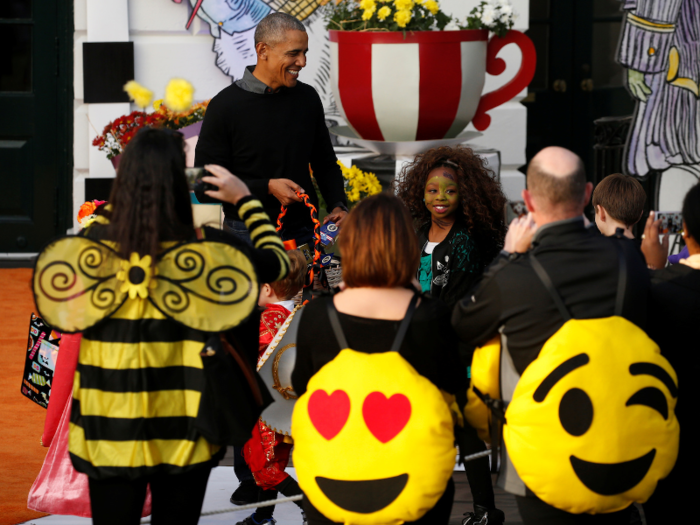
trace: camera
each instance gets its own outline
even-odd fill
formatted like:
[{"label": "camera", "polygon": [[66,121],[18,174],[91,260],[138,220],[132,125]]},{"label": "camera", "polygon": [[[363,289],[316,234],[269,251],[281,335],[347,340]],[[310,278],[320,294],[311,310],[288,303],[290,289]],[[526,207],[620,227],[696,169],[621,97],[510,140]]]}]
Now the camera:
[{"label": "camera", "polygon": [[185,172],[189,189],[197,193],[202,193],[208,191],[218,191],[219,187],[215,185],[201,181],[203,176],[211,176],[211,173],[200,167],[197,168],[186,168]]},{"label": "camera", "polygon": [[657,211],[655,214],[655,220],[661,220],[660,228],[660,232],[665,233],[676,234],[682,231],[682,212],[671,212]]}]

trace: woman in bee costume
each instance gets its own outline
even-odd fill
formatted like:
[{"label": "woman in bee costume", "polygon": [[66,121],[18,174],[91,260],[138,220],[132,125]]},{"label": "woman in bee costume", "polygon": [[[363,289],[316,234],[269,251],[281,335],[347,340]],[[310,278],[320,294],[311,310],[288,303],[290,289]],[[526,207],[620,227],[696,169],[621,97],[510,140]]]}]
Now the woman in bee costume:
[{"label": "woman in bee costume", "polygon": [[254,248],[249,248],[219,231],[207,227],[195,232],[184,169],[185,161],[182,135],[164,130],[146,129],[138,133],[125,150],[110,198],[111,210],[82,236],[62,238],[50,244],[37,259],[33,284],[37,307],[48,323],[64,332],[83,332],[74,386],[68,450],[75,469],[88,475],[94,524],[138,524],[148,483],[152,490],[154,522],[186,524],[197,523],[211,467],[216,465],[225,449],[206,440],[195,425],[205,384],[201,353],[212,332],[229,332],[240,351],[256,354],[259,319],[255,313],[259,281],[270,282],[286,276],[289,261],[270,221],[243,183],[220,166],[207,167],[212,176],[204,179],[220,188],[208,195],[236,205],[251,234]]}]

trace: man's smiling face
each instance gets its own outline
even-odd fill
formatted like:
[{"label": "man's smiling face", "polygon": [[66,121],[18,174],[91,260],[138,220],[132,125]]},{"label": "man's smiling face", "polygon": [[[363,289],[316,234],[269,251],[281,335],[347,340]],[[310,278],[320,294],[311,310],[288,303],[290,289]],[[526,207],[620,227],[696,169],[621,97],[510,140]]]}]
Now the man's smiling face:
[{"label": "man's smiling face", "polygon": [[306,54],[308,50],[308,36],[305,31],[289,30],[284,33],[284,39],[277,43],[265,45],[264,50],[259,56],[256,72],[261,74],[261,80],[274,90],[278,89],[283,86],[291,88],[296,86],[299,73],[306,65]]}]

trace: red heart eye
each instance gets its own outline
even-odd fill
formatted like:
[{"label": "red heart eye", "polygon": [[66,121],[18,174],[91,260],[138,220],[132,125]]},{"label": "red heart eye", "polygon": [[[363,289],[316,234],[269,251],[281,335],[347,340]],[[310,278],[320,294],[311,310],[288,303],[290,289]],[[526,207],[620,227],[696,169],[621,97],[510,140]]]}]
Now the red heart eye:
[{"label": "red heart eye", "polygon": [[317,390],[309,397],[308,408],[308,412],[312,423],[317,430],[325,439],[330,440],[336,436],[344,426],[349,416],[350,408],[350,400],[346,392],[337,389],[330,396],[323,390]]},{"label": "red heart eye", "polygon": [[411,406],[410,402],[406,396],[402,394],[395,394],[387,399],[385,395],[379,392],[373,392],[366,397],[363,406],[363,416],[366,424],[371,433],[382,443],[386,443],[391,440],[405,427],[409,420],[411,415]]}]

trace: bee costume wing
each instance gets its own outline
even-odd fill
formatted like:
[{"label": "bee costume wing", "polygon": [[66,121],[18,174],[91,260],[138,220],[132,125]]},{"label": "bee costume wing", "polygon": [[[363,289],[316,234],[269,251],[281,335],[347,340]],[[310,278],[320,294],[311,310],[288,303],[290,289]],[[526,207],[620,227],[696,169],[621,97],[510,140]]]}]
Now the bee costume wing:
[{"label": "bee costume wing", "polygon": [[193,329],[209,332],[225,331],[243,322],[253,311],[257,304],[259,287],[256,272],[252,262],[245,253],[234,247],[224,243],[212,241],[201,241],[178,245],[159,256],[153,287],[149,292],[149,299],[163,314]]},{"label": "bee costume wing", "polygon": [[49,325],[63,332],[70,333],[83,331],[112,314],[123,304],[128,295],[121,291],[121,283],[117,278],[122,260],[110,246],[84,237],[70,236],[53,242],[38,256],[33,277],[33,288],[36,305],[41,316]]}]

